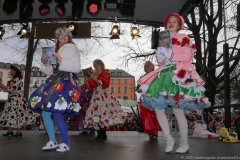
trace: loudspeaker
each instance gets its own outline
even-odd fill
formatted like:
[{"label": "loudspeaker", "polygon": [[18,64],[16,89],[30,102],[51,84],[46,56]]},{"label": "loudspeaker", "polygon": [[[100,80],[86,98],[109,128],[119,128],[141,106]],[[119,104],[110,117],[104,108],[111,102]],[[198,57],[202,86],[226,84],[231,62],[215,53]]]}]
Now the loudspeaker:
[{"label": "loudspeaker", "polygon": [[237,6],[237,31],[240,31],[240,2]]},{"label": "loudspeaker", "polygon": [[152,32],[151,45],[151,49],[157,49],[158,45],[159,35],[159,30],[158,29],[154,29]]}]

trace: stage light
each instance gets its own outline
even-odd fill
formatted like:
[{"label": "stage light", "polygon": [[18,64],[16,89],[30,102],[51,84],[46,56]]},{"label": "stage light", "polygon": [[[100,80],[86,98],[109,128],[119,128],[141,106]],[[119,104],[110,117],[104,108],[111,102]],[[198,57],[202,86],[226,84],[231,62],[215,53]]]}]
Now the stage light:
[{"label": "stage light", "polygon": [[5,31],[3,27],[1,25],[0,27],[0,39],[2,39],[2,38],[5,33]]},{"label": "stage light", "polygon": [[39,13],[41,16],[45,16],[49,14],[50,13],[50,9],[49,4],[50,2],[51,4],[52,0],[39,0],[39,1],[41,4],[39,8]]},{"label": "stage light", "polygon": [[65,4],[66,2],[67,4],[68,0],[55,0],[55,1],[57,4],[55,8],[56,13],[60,16],[62,16],[60,17],[64,16],[66,11]]},{"label": "stage light", "polygon": [[87,12],[92,15],[94,15],[98,14],[101,9],[101,0],[88,0],[87,8]]},{"label": "stage light", "polygon": [[120,31],[119,24],[118,26],[117,24],[113,26],[111,31],[110,34],[111,35],[110,39],[120,39],[119,34],[120,36]]},{"label": "stage light", "polygon": [[136,39],[142,37],[140,35],[139,28],[135,26],[134,25],[131,29],[131,33],[132,39]]},{"label": "stage light", "polygon": [[82,15],[84,7],[84,2],[86,1],[82,0],[72,0],[72,17],[75,18],[80,18]]},{"label": "stage light", "polygon": [[68,25],[69,30],[71,31],[73,35],[77,34],[77,31],[78,27],[76,23],[72,22]]},{"label": "stage light", "polygon": [[119,5],[118,0],[105,0],[104,7],[105,10],[108,11],[115,11],[119,9]]},{"label": "stage light", "polygon": [[19,32],[16,34],[21,36],[19,37],[21,38],[28,38],[29,30],[27,25],[23,25],[23,26]]},{"label": "stage light", "polygon": [[20,15],[19,15],[21,19],[25,19],[31,17],[33,12],[33,5],[32,7],[33,0],[20,0]]},{"label": "stage light", "polygon": [[134,16],[135,4],[135,0],[122,0],[122,2],[120,4],[120,13],[124,16],[129,16],[133,17]]},{"label": "stage light", "polygon": [[18,0],[5,0],[3,4],[3,8],[2,8],[4,12],[8,14],[9,15],[13,14],[17,9],[17,6]]}]

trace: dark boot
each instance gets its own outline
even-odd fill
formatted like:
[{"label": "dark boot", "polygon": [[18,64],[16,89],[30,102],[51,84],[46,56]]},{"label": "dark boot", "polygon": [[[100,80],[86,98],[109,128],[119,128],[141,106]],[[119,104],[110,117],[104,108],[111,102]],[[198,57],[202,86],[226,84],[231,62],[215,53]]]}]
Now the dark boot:
[{"label": "dark boot", "polygon": [[13,132],[12,131],[8,131],[7,133],[1,135],[4,136],[13,136]]},{"label": "dark boot", "polygon": [[102,140],[107,140],[107,137],[106,130],[102,130]]},{"label": "dark boot", "polygon": [[101,130],[97,131],[98,134],[96,138],[94,139],[99,140],[107,140],[106,130]]},{"label": "dark boot", "polygon": [[101,133],[98,129],[97,133],[97,137],[96,135],[95,140],[100,140],[101,138]]},{"label": "dark boot", "polygon": [[21,132],[19,133],[14,134],[11,136],[16,137],[22,137],[22,133]]}]

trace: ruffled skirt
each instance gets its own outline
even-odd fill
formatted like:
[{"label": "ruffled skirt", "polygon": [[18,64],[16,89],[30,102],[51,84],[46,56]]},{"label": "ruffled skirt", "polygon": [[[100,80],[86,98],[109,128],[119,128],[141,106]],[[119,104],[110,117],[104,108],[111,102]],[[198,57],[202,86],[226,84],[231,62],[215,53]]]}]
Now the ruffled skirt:
[{"label": "ruffled skirt", "polygon": [[74,114],[78,115],[81,108],[80,105],[80,101],[79,97],[80,95],[80,91],[73,80],[72,75],[71,73],[63,72],[57,72],[49,77],[42,85],[33,92],[29,99],[28,108],[29,108],[36,112],[41,113],[42,110],[52,112],[57,112],[65,114]]},{"label": "ruffled skirt", "polygon": [[147,108],[144,105],[143,107],[141,100],[139,103],[140,111],[140,115],[143,125],[144,132],[150,135],[154,135],[157,136],[158,134],[159,129],[160,131],[158,122],[155,111],[152,111]]},{"label": "ruffled skirt", "polygon": [[35,125],[36,119],[38,116],[38,114],[32,112],[27,108],[26,107],[26,101],[24,98],[20,97],[16,97],[12,98],[9,98],[5,105],[3,110],[0,115],[0,126],[3,127],[17,128],[21,128],[28,125]]},{"label": "ruffled skirt", "polygon": [[125,122],[126,118],[126,113],[122,110],[120,105],[118,101],[117,101],[115,97],[113,97],[109,89],[97,89],[93,94],[93,96],[91,100],[89,108],[87,110],[84,123],[85,128],[94,128],[95,130],[99,130],[102,128],[107,128],[114,125],[118,124],[122,124]]},{"label": "ruffled skirt", "polygon": [[204,92],[195,88],[198,85],[193,85],[198,82],[191,82],[192,85],[180,85],[180,82],[177,81],[175,77],[173,78],[174,71],[176,70],[176,66],[175,65],[171,65],[171,66],[167,68],[162,70],[160,76],[155,78],[155,79],[150,85],[146,93],[142,98],[144,102],[144,106],[148,107],[149,109],[154,110],[154,108],[161,109],[170,109],[174,108],[187,109],[194,109],[207,108],[211,105],[207,97],[204,96]]}]

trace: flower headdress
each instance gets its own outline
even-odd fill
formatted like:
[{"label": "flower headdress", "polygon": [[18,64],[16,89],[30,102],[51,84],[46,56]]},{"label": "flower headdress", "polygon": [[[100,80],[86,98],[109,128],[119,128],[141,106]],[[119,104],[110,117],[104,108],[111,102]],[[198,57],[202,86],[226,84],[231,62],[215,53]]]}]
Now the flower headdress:
[{"label": "flower headdress", "polygon": [[58,37],[62,34],[64,34],[68,35],[69,38],[72,38],[72,34],[70,30],[71,29],[65,28],[67,27],[63,27],[61,28],[57,28],[57,30],[55,32],[55,36]]},{"label": "flower headdress", "polygon": [[180,28],[181,30],[184,26],[184,21],[182,17],[183,16],[181,16],[177,13],[170,13],[172,14],[168,14],[165,19],[164,22],[164,27],[167,28],[167,23],[170,17],[176,17],[178,21]]}]

